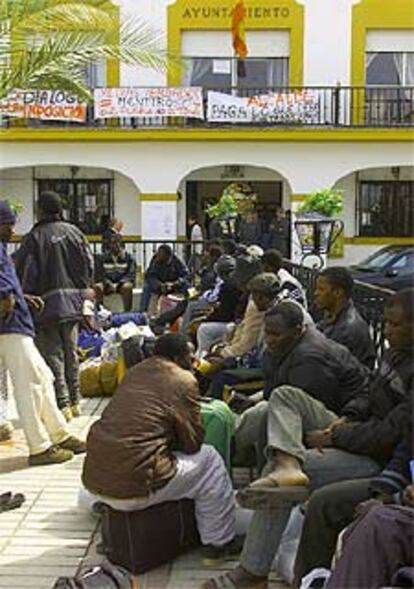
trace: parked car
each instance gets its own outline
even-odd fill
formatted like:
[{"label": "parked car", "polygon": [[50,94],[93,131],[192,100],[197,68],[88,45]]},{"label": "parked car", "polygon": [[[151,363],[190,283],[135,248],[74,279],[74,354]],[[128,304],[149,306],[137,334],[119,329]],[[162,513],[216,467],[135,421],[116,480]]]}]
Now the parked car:
[{"label": "parked car", "polygon": [[354,279],[363,282],[393,290],[399,290],[406,287],[414,287],[414,244],[410,245],[395,245],[384,247],[358,264],[350,267]]}]

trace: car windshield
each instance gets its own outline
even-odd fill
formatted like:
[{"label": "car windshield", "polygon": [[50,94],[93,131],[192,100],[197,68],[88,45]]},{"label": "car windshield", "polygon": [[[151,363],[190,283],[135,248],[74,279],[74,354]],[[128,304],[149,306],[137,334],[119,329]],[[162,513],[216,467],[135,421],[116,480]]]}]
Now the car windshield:
[{"label": "car windshield", "polygon": [[394,249],[378,252],[369,257],[357,266],[368,269],[373,269],[387,267],[392,261],[400,252],[400,251]]}]

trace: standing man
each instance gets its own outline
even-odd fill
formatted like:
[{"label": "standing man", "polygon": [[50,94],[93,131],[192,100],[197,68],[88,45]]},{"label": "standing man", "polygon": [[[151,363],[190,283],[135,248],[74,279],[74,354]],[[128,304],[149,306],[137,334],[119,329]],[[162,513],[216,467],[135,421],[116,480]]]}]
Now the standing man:
[{"label": "standing man", "polygon": [[40,195],[38,203],[39,221],[24,239],[16,261],[16,268],[25,293],[38,296],[44,300],[45,306],[43,312],[34,314],[36,326],[38,347],[54,375],[57,403],[67,421],[80,415],[79,402],[79,367],[76,347],[78,335],[78,324],[82,315],[83,305],[92,284],[93,272],[93,257],[85,237],[77,227],[62,220],[62,205],[60,196],[53,192],[45,192]]},{"label": "standing man", "polygon": [[270,221],[268,233],[266,237],[265,249],[276,249],[280,251],[283,257],[289,257],[289,241],[290,225],[289,220],[280,206],[276,211],[274,219]]},{"label": "standing man", "polygon": [[25,298],[35,307],[41,308],[43,302],[37,297],[30,296],[25,297],[15,271],[14,265],[7,253],[7,245],[13,234],[16,217],[7,202],[0,200],[0,361],[8,372],[11,380],[18,414],[29,448],[29,465],[34,466],[64,462],[71,459],[73,455],[85,452],[85,443],[67,433],[65,421],[56,406],[53,387],[53,376],[34,343],[34,326]]}]

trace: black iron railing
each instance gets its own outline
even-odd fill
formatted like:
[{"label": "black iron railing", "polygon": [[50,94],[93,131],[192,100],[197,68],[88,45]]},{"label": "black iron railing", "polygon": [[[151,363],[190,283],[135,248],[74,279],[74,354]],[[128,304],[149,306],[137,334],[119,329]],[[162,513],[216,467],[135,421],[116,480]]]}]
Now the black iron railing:
[{"label": "black iron railing", "polygon": [[[172,118],[160,116],[155,117],[123,118],[107,120],[95,120],[93,106],[89,106],[86,123],[66,123],[57,121],[47,122],[31,120],[27,123],[30,127],[43,128],[114,128],[131,129],[166,128],[182,127],[186,128],[283,127],[326,127],[333,128],[365,127],[376,128],[414,127],[414,86],[337,86],[244,87],[246,88],[222,86],[203,89],[204,101],[204,119]],[[282,108],[266,117],[247,122],[213,122],[208,120],[208,91],[220,92],[229,96],[251,98],[275,94],[279,95],[281,101],[295,103],[294,94],[297,98],[297,105],[306,94],[308,107],[295,115],[295,105],[290,109]],[[0,126],[9,127],[11,119],[3,117],[0,121]]]},{"label": "black iron railing", "polygon": [[[392,296],[394,291],[378,287],[358,281],[355,281],[353,296],[354,303],[362,316],[368,323],[374,343],[378,360],[381,356],[386,346],[384,327],[384,308],[387,300]],[[306,290],[309,307],[310,312],[314,318],[318,319],[318,312],[315,306],[314,299],[314,294],[318,272],[310,268],[306,268],[285,259],[285,267],[290,272],[302,283]]]},{"label": "black iron railing", "polygon": [[[384,309],[386,301],[393,295],[393,291],[373,286],[356,280],[353,297],[356,306],[361,314],[368,323],[370,327],[378,358],[382,355],[386,344],[384,329]],[[190,264],[195,255],[199,254],[202,249],[200,242],[183,241],[151,240],[141,240],[124,238],[125,248],[134,258],[137,264],[137,285],[142,286],[143,273],[148,266],[150,260],[161,244],[165,243],[170,245],[174,253]],[[317,319],[318,313],[314,303],[314,294],[318,272],[313,269],[296,264],[289,260],[285,260],[284,264],[286,269],[294,275],[303,285],[306,291],[310,313]],[[93,240],[90,244],[94,255],[99,256],[102,252],[102,242]],[[9,254],[15,252],[20,245],[19,240],[9,244]]]}]

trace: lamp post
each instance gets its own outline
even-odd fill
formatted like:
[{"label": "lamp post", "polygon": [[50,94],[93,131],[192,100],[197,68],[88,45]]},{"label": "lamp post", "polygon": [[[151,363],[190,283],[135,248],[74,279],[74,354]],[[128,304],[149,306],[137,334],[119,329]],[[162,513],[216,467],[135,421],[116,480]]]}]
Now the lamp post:
[{"label": "lamp post", "polygon": [[298,237],[302,255],[301,264],[310,266],[316,269],[321,269],[325,264],[325,257],[330,251],[332,246],[342,231],[344,226],[342,221],[338,219],[333,219],[314,212],[307,212],[299,214],[294,223],[295,229]]}]

